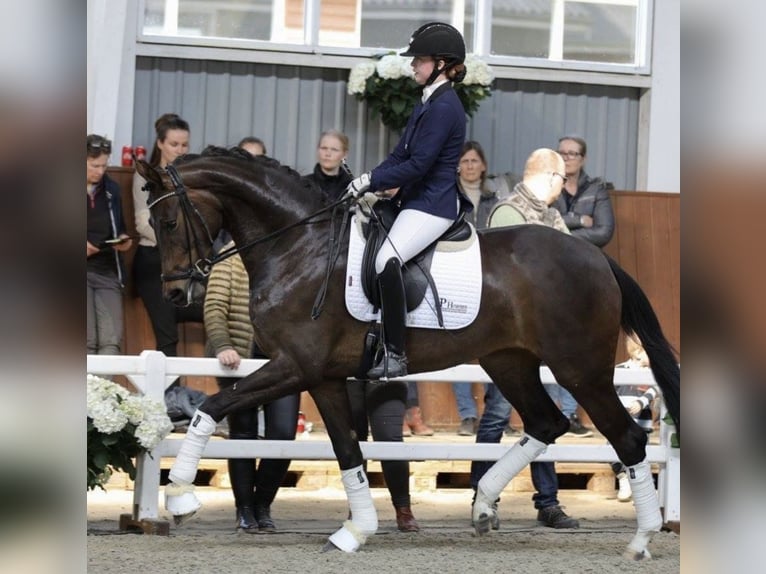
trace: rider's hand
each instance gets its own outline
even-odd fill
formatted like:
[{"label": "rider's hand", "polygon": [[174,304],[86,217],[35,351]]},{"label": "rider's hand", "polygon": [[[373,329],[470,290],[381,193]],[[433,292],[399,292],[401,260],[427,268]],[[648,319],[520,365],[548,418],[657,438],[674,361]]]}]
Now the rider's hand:
[{"label": "rider's hand", "polygon": [[353,197],[357,198],[370,188],[371,181],[371,177],[369,172],[363,174],[351,181],[347,187],[347,192],[354,196]]}]

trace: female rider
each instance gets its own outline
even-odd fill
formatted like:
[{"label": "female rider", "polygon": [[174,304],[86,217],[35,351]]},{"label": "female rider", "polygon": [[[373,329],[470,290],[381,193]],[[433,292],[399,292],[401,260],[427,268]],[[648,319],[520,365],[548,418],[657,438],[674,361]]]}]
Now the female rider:
[{"label": "female rider", "polygon": [[[367,374],[370,379],[399,377],[407,373],[407,360],[405,354],[406,306],[401,267],[445,232],[457,218],[461,201],[456,174],[466,131],[466,113],[452,85],[465,77],[465,46],[462,34],[447,23],[431,22],[421,27],[412,34],[407,51],[400,55],[413,57],[411,64],[416,82],[424,87],[421,102],[416,106],[396,147],[386,160],[371,171],[363,174],[349,184],[348,191],[357,197],[368,189],[379,190],[400,189],[393,198],[399,211],[375,262],[381,299],[381,321],[383,328],[384,352],[380,360]],[[471,208],[469,200],[465,199],[467,211]]]}]

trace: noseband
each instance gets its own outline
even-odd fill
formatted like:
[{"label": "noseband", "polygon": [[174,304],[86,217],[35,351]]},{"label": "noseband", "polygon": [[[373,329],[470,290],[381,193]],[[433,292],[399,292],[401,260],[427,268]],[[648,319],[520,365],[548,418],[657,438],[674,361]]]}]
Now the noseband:
[{"label": "noseband", "polygon": [[[173,184],[174,190],[163,195],[148,204],[149,210],[161,202],[172,197],[177,197],[184,216],[184,224],[186,235],[187,245],[191,246],[193,241],[198,253],[202,253],[205,246],[210,256],[192,262],[191,249],[188,250],[189,256],[189,266],[187,270],[173,274],[161,274],[161,282],[189,279],[203,282],[209,275],[216,258],[212,255],[214,240],[204,218],[189,198],[180,176],[173,165],[169,165],[165,168]],[[206,247],[198,236],[191,222],[192,215],[200,222],[205,232]],[[159,233],[157,239],[159,246]]]}]

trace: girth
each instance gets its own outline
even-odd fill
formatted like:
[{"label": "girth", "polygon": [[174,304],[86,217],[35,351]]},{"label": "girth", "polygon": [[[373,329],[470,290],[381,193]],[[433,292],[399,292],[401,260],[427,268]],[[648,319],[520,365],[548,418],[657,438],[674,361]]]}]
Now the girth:
[{"label": "girth", "polygon": [[[444,234],[404,265],[402,271],[408,312],[414,311],[422,302],[428,286],[430,285],[437,307],[436,311],[439,317],[439,323],[442,324],[440,301],[434,280],[430,272],[433,257],[437,243],[444,241],[464,241],[471,237],[471,227],[465,220],[465,213],[462,209],[457,219]],[[363,257],[361,274],[363,291],[375,308],[380,308],[380,298],[377,286],[377,274],[375,268],[375,261],[379,250],[396,217],[395,209],[391,201],[377,201],[372,207],[373,211],[368,222],[362,225],[363,234],[366,241]]]}]

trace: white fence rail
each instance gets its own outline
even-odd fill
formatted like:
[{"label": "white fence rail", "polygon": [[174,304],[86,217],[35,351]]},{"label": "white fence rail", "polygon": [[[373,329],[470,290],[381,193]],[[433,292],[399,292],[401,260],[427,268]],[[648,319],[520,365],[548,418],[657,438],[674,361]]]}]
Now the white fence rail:
[{"label": "white fence rail", "polygon": [[[96,375],[125,375],[142,394],[164,401],[164,390],[179,376],[244,376],[262,367],[266,360],[243,360],[238,370],[223,369],[217,359],[169,357],[158,351],[145,351],[139,356],[87,355],[87,372]],[[474,444],[395,442],[368,442],[360,444],[365,459],[384,460],[497,460],[508,450],[508,444]],[[283,458],[295,460],[336,460],[330,441],[219,440],[208,442],[202,458]],[[179,451],[182,439],[166,438],[151,452],[138,457],[134,496],[133,519],[158,519],[158,510],[161,457],[174,457]],[[660,423],[660,444],[647,446],[647,461],[659,465],[659,488],[660,504],[665,508],[665,521],[680,521],[680,450],[669,447],[672,427]],[[536,460],[567,462],[614,462],[618,459],[611,445],[559,445],[553,444]],[[405,379],[438,382],[454,382],[459,381],[492,382],[480,365],[461,365],[447,370],[409,375]],[[615,384],[656,385],[650,369],[629,369],[615,368]],[[541,367],[540,373],[543,383],[556,382],[548,367]]]}]

